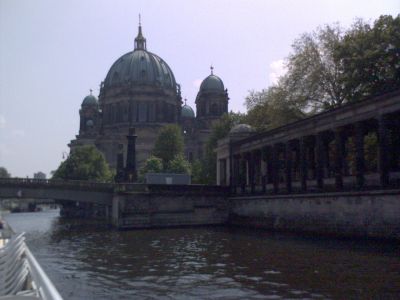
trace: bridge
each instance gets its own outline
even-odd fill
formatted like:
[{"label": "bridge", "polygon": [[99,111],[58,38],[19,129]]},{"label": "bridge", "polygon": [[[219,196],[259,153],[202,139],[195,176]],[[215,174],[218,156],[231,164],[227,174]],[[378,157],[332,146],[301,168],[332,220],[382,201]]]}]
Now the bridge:
[{"label": "bridge", "polygon": [[0,178],[0,198],[16,198],[51,199],[63,201],[70,201],[88,203],[93,203],[107,205],[111,205],[112,198],[116,185],[111,183],[103,183],[83,181],[67,180],[54,180],[22,178]]},{"label": "bridge", "polygon": [[152,185],[136,183],[103,183],[82,181],[64,180],[16,179],[4,179],[0,180],[0,198],[16,198],[53,199],[62,206],[60,214],[63,216],[93,218],[101,218],[108,221],[118,228],[138,228],[161,227],[189,225],[199,225],[222,224],[226,222],[228,215],[227,200],[228,188],[219,186],[189,185]]}]

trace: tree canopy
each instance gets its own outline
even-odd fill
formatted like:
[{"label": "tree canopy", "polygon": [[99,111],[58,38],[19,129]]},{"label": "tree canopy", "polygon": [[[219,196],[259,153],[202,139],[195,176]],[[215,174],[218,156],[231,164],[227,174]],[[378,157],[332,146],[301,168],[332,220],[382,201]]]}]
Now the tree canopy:
[{"label": "tree canopy", "polygon": [[394,18],[388,14],[380,17],[371,25],[360,20],[353,24],[352,28],[345,33],[341,41],[334,50],[334,58],[342,67],[342,80],[348,101],[355,101],[370,96],[390,91],[400,87],[400,15]]},{"label": "tree canopy", "polygon": [[153,155],[161,159],[163,163],[164,168],[168,168],[169,163],[178,155],[183,155],[184,146],[184,142],[180,127],[175,124],[171,124],[163,127],[160,132],[155,143],[153,151]]},{"label": "tree canopy", "polygon": [[245,115],[231,112],[227,114],[224,114],[221,118],[213,127],[210,135],[207,141],[206,146],[204,157],[199,161],[194,162],[192,168],[193,183],[211,184],[215,184],[216,180],[216,156],[215,149],[217,146],[218,140],[223,138],[227,136],[232,127],[244,121],[244,116]]},{"label": "tree canopy", "polygon": [[85,180],[96,181],[112,181],[113,176],[105,159],[101,152],[94,146],[90,145],[86,145],[74,149],[65,161],[63,161],[53,175],[53,179]]},{"label": "tree canopy", "polygon": [[183,174],[190,174],[191,172],[191,168],[190,163],[186,160],[182,154],[178,154],[174,159],[170,161],[168,168],[166,171],[170,173]]},{"label": "tree canopy", "polygon": [[184,157],[184,141],[180,127],[175,124],[171,124],[165,126],[161,129],[154,146],[153,155],[148,158],[140,171],[141,179],[143,179],[146,173],[177,173],[181,174],[183,173],[190,174],[191,171],[190,164]]},{"label": "tree canopy", "polygon": [[10,178],[11,176],[7,169],[4,167],[0,167],[0,178]]},{"label": "tree canopy", "polygon": [[254,127],[257,131],[267,130],[298,120],[305,117],[305,114],[297,104],[288,97],[288,93],[283,86],[274,86],[259,92],[251,91],[249,95],[246,98],[246,103],[248,111],[247,115],[243,119],[244,122]]},{"label": "tree canopy", "polygon": [[292,122],[311,114],[336,107],[371,96],[400,88],[400,14],[396,17],[388,16],[382,16],[371,25],[361,20],[356,21],[346,32],[337,24],[320,27],[311,33],[305,33],[295,40],[292,46],[292,51],[286,59],[286,67],[287,71],[279,80],[277,84],[258,92],[251,91],[246,99],[247,113],[246,122],[259,130],[266,130]]}]

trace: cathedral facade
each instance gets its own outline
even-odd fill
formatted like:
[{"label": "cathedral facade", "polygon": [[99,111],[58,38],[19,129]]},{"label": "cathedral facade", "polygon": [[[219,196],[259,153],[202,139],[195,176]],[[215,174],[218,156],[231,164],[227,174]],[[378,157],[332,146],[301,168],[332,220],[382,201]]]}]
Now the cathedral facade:
[{"label": "cathedral facade", "polygon": [[146,40],[143,35],[141,25],[139,24],[138,34],[134,42],[134,50],[123,55],[112,65],[100,87],[98,99],[92,93],[85,97],[79,110],[80,120],[79,134],[68,144],[72,152],[78,146],[91,144],[96,146],[104,155],[111,168],[116,168],[118,155],[122,153],[126,156],[128,128],[135,127],[137,136],[136,145],[136,158],[139,169],[151,154],[160,129],[167,124],[177,124],[181,127],[185,142],[185,156],[190,162],[203,156],[205,144],[210,133],[212,126],[223,114],[228,112],[228,94],[221,79],[213,73],[212,67],[211,74],[203,80],[196,98],[196,114],[192,108],[182,101],[180,86],[176,81],[172,70],[163,59],[147,50]]}]

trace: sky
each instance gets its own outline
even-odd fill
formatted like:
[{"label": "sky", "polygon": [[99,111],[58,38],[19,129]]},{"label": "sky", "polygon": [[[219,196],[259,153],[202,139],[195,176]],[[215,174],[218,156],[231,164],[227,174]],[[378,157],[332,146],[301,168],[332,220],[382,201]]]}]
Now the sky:
[{"label": "sky", "polygon": [[198,1],[112,0],[59,0],[0,0],[0,166],[5,166],[12,176],[33,177],[33,173],[41,171],[47,174],[56,169],[62,160],[63,154],[69,152],[68,144],[79,132],[79,111],[82,100],[92,88],[94,95],[98,96],[99,88],[113,62],[133,48],[138,25],[138,15],[141,14],[143,33],[147,40],[147,49],[163,58],[171,68],[188,104],[194,108],[194,101],[202,80],[210,74],[210,66],[214,66],[214,73],[222,79],[230,97],[229,110],[245,112],[244,100],[250,90],[261,90],[273,84],[284,71],[284,60],[290,54],[292,42],[303,33],[311,32],[320,26],[337,22],[346,29],[358,18],[371,22],[384,14],[397,15],[400,11],[400,2],[396,0],[344,0],[307,1],[271,0],[206,0]]}]

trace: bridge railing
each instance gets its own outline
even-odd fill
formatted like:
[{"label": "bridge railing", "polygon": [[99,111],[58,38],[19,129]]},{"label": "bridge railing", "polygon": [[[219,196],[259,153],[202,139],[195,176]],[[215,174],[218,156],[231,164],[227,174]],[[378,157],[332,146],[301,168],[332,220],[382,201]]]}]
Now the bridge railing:
[{"label": "bridge railing", "polygon": [[26,186],[33,187],[40,186],[40,187],[75,188],[79,189],[81,188],[95,190],[112,190],[114,187],[114,183],[84,181],[74,180],[49,179],[44,179],[22,178],[0,178],[0,186]]}]

